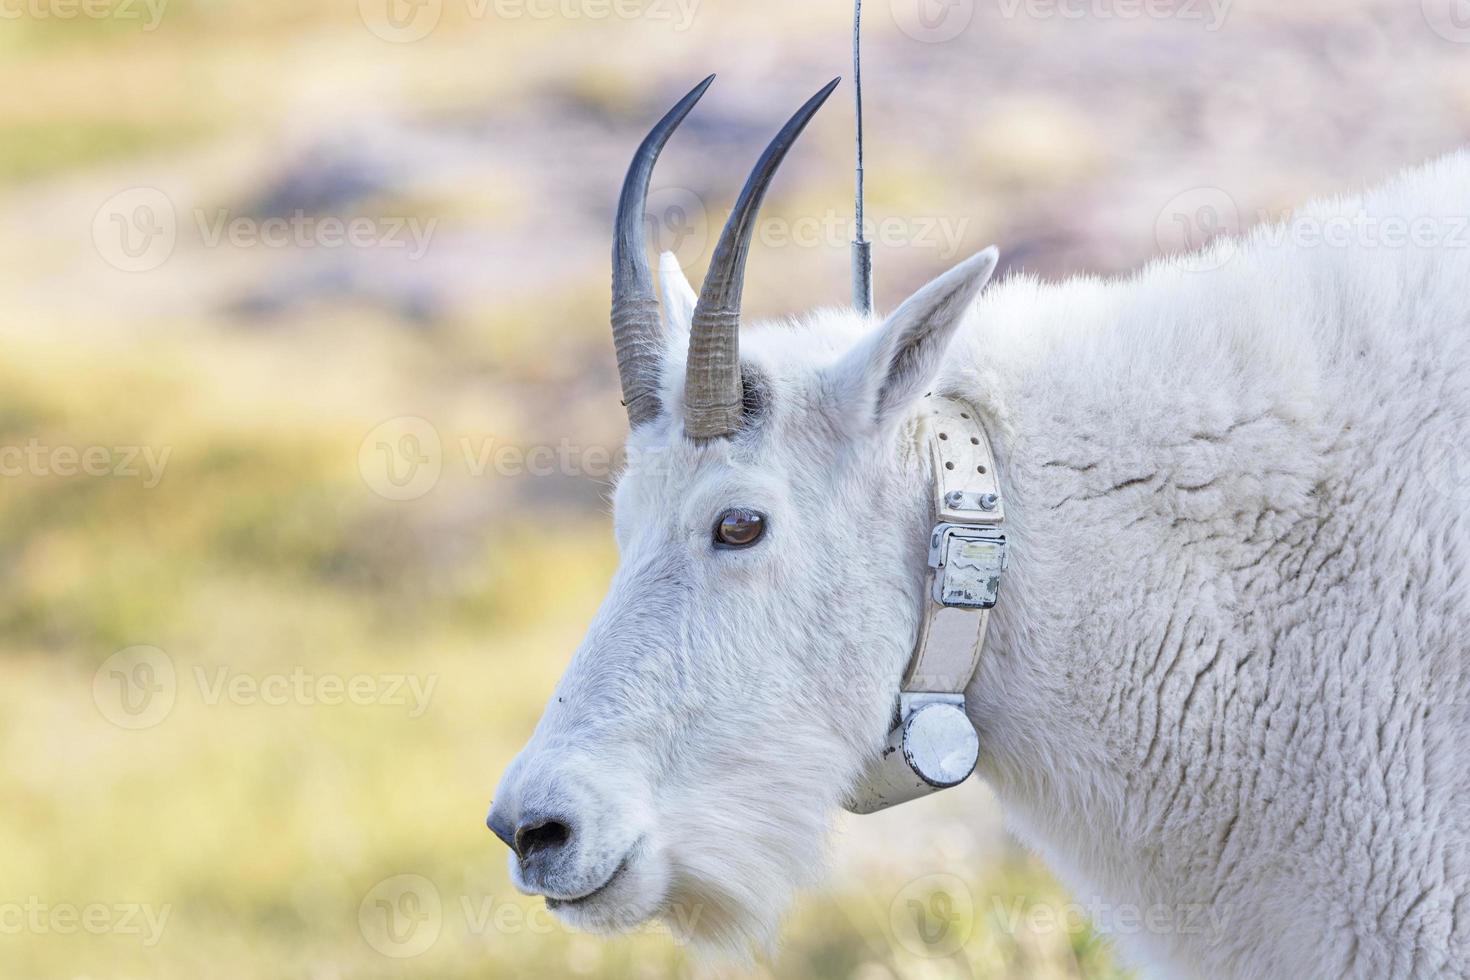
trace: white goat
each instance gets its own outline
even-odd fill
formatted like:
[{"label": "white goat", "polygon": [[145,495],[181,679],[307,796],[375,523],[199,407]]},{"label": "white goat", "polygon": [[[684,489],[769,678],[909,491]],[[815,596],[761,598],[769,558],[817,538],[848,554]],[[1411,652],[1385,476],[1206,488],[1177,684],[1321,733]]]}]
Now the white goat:
[{"label": "white goat", "polygon": [[731,947],[770,940],[795,888],[816,878],[831,818],[885,737],[922,606],[933,475],[912,434],[919,401],[932,389],[974,404],[995,446],[1012,558],[967,707],[982,744],[979,768],[1013,823],[1082,897],[1148,909],[1204,908],[1217,929],[1165,928],[1132,936],[1124,952],[1163,975],[1213,978],[1470,976],[1470,347],[1470,250],[1447,240],[1470,214],[1470,155],[1456,154],[1360,197],[1314,205],[1293,220],[1360,229],[1414,222],[1402,247],[1301,241],[1268,227],[1187,260],[1163,260],[1125,281],[1010,279],[976,299],[996,264],[990,249],[924,287],[881,325],[842,310],[736,332],[744,255],[766,181],[822,96],[809,102],[766,153],[732,214],[699,301],[671,260],[663,263],[663,321],[659,323],[638,220],[654,158],[703,85],[650,134],[624,188],[615,256],[614,317],[635,461],[617,486],[613,517],[622,559],[606,600],[528,746],[504,776],[489,823],[513,847],[512,878],[571,923],[598,930],[694,908],[697,937]]}]

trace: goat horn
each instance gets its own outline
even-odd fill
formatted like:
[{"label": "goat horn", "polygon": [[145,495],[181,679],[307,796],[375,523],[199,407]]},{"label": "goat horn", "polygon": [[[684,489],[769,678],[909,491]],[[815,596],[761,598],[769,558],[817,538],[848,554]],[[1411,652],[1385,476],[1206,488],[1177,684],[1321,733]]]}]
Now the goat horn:
[{"label": "goat horn", "polygon": [[732,434],[739,426],[742,408],[742,385],[739,358],[739,317],[746,262],[760,206],[770,183],[782,161],[807,124],[841,81],[836,78],[801,107],[770,143],[752,171],[725,226],[714,253],[692,319],[690,343],[687,362],[684,415],[686,432],[691,438],[704,439]]},{"label": "goat horn", "polygon": [[653,168],[666,142],[715,79],[711,74],[679,101],[644,138],[630,166],[621,191],[616,218],[612,260],[613,267],[611,321],[623,398],[632,428],[655,417],[660,409],[658,397],[661,339],[660,317],[651,273],[646,254],[644,212]]}]

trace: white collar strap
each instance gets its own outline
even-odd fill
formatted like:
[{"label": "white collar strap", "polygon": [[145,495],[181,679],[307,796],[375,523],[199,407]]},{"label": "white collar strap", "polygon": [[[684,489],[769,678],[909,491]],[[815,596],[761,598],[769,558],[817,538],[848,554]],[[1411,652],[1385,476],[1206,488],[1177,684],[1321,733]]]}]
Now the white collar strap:
[{"label": "white collar strap", "polygon": [[990,442],[973,407],[955,398],[929,395],[918,425],[917,442],[930,459],[933,475],[935,523],[930,535],[924,607],[916,645],[902,682],[893,730],[882,753],[870,766],[846,807],[854,813],[870,813],[961,783],[973,772],[978,756],[978,738],[964,711],[964,692],[979,665],[991,609],[998,599],[999,583],[1007,562],[1006,539],[1001,527],[1004,515]]}]

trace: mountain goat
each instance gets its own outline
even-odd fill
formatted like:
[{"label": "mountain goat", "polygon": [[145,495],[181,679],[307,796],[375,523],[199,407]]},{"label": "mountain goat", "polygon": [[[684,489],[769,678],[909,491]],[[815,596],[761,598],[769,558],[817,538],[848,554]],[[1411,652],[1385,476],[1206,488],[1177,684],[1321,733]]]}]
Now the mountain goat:
[{"label": "mountain goat", "polygon": [[1450,235],[1470,212],[1470,155],[1458,153],[1357,198],[1314,204],[1290,220],[1413,226],[1398,245],[1304,240],[1273,225],[1115,281],[1008,279],[979,296],[998,260],[990,248],[924,286],[882,323],[842,309],[766,326],[739,324],[744,266],[761,199],[781,159],[833,86],[811,99],[766,150],[734,208],[698,297],[671,260],[663,263],[661,305],[644,252],[642,217],[652,167],[665,141],[709,85],[706,79],[650,133],[629,171],[618,209],[612,315],[633,460],[615,489],[614,524],[621,560],[607,597],[528,745],[503,776],[487,823],[511,848],[512,879],[569,923],[596,931],[697,906],[696,939],[726,948],[770,941],[795,888],[816,881],[831,820],[885,744],[924,608],[935,473],[915,434],[920,405],[933,393],[972,406],[993,448],[1010,556],[982,655],[963,695],[980,747],[978,767],[1018,830],[1078,893],[1142,907],[1204,907],[1220,930],[1159,930],[1130,938],[1124,952],[1161,975],[1215,978],[1467,976],[1470,966],[1470,247]]}]

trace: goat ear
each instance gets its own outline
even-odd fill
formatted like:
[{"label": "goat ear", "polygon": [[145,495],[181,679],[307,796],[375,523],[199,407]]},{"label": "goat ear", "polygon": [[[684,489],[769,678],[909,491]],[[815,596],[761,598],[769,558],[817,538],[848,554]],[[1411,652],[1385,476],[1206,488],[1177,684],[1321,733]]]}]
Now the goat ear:
[{"label": "goat ear", "polygon": [[951,340],[979,292],[990,279],[998,261],[998,251],[992,246],[952,268],[914,293],[885,322],[880,329],[857,345],[839,364],[837,381],[848,406],[880,428],[905,417],[913,402],[927,392],[941,366]]},{"label": "goat ear", "polygon": [[659,280],[662,302],[662,312],[664,329],[669,336],[687,335],[690,330],[693,312],[697,301],[696,294],[684,274],[675,254],[667,251],[661,253],[659,263]]}]

